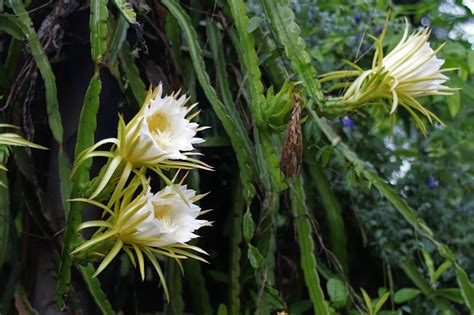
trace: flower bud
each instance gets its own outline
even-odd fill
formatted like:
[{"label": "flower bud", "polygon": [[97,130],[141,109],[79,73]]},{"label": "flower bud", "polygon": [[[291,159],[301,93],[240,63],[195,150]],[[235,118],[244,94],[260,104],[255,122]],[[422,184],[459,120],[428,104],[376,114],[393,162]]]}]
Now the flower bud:
[{"label": "flower bud", "polygon": [[285,130],[293,107],[295,90],[294,92],[294,82],[286,81],[283,85],[278,93],[274,94],[273,86],[268,89],[265,101],[262,105],[262,112],[261,123],[262,127],[269,128],[276,131],[281,131]]}]

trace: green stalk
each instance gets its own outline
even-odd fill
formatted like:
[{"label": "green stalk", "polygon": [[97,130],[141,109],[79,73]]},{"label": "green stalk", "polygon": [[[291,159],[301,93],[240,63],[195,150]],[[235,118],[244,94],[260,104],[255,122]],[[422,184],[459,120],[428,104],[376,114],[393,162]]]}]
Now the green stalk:
[{"label": "green stalk", "polygon": [[63,139],[63,129],[59,109],[59,105],[57,97],[57,90],[55,77],[48,59],[38,37],[28,13],[25,8],[22,0],[9,0],[10,5],[17,16],[20,22],[23,26],[23,31],[26,36],[28,45],[34,60],[44,82],[46,98],[46,107],[48,118],[48,123],[53,136],[55,140],[59,145],[58,152],[58,162],[61,197],[64,208],[67,212],[68,206],[66,200],[70,190],[68,161],[67,160],[62,147]]},{"label": "green stalk", "polygon": [[[71,282],[71,269],[73,264],[73,260],[70,252],[83,241],[77,233],[77,228],[82,221],[82,216],[83,204],[75,202],[71,204],[69,213],[67,216],[67,222],[64,240],[64,245],[61,254],[61,261],[58,274],[59,275],[57,287],[57,306],[62,309],[65,308],[64,296],[69,293]],[[94,137],[97,124],[97,114],[99,107],[99,100],[101,89],[101,83],[98,72],[92,78],[87,89],[79,121],[78,133],[75,151],[76,157],[85,149],[94,144]],[[113,314],[112,308],[106,308],[110,303],[106,300],[105,295],[101,290],[98,278],[90,279],[86,279],[87,275],[91,276],[94,274],[92,265],[85,268],[80,268],[88,285],[91,294],[100,307],[108,310],[108,314]],[[92,162],[90,160],[83,163],[76,173],[73,182],[71,193],[71,198],[81,197],[84,189],[89,181],[89,172]],[[88,272],[86,276],[85,272]]]},{"label": "green stalk", "polygon": [[183,263],[185,274],[186,285],[191,293],[189,297],[191,301],[190,303],[193,307],[193,313],[198,314],[212,315],[213,313],[212,307],[210,301],[209,291],[207,290],[206,283],[206,279],[204,276],[202,268],[202,263],[194,259],[189,259]]},{"label": "green stalk", "polygon": [[141,80],[139,70],[135,63],[135,58],[130,50],[128,43],[124,42],[122,45],[119,55],[120,64],[123,71],[125,77],[134,97],[136,102],[136,106],[134,108],[138,111],[141,107],[146,98],[147,90],[145,85],[143,81]]},{"label": "green stalk", "polygon": [[257,247],[264,258],[263,268],[257,270],[256,275],[259,288],[256,303],[257,309],[256,313],[265,314],[269,312],[269,304],[263,301],[265,294],[265,287],[274,285],[276,238],[275,218],[279,208],[279,192],[286,188],[283,175],[279,168],[280,161],[272,141],[272,135],[263,124],[263,118],[261,109],[265,101],[264,90],[253,35],[248,32],[248,21],[247,8],[242,0],[227,0],[239,39],[237,49],[249,95],[249,105],[254,128],[254,137],[258,168],[265,195],[260,212],[260,221],[257,236]]},{"label": "green stalk", "polygon": [[129,24],[123,15],[119,15],[115,24],[114,32],[112,38],[108,51],[108,59],[112,67],[116,66],[119,54],[124,43],[126,39],[127,32],[129,28]]},{"label": "green stalk", "polygon": [[107,50],[107,41],[108,27],[107,23],[108,15],[108,10],[107,8],[108,0],[90,0],[90,34],[91,54],[92,58],[96,65],[100,65],[102,62],[104,57]]},{"label": "green stalk", "polygon": [[327,304],[324,299],[324,294],[321,287],[319,277],[317,270],[317,265],[314,246],[312,225],[310,220],[307,207],[305,203],[305,197],[303,185],[303,178],[299,175],[294,175],[289,181],[291,205],[292,213],[295,221],[297,236],[300,249],[300,262],[306,284],[315,315],[329,315]]},{"label": "green stalk", "polygon": [[[193,259],[189,259],[183,262],[186,285],[190,293],[191,291],[190,298],[191,302],[186,304],[192,304],[192,309],[195,314],[213,315],[213,310],[210,301],[209,291],[207,290],[206,283],[206,279],[203,274],[202,265],[200,261]],[[188,183],[189,187],[195,190],[199,193],[201,193],[199,187],[200,179],[198,170],[192,170],[190,173]],[[193,240],[190,244],[197,246],[198,244],[198,240]]]},{"label": "green stalk", "polygon": [[27,37],[27,41],[33,57],[38,68],[45,85],[48,120],[50,128],[55,140],[60,144],[63,142],[63,130],[59,110],[59,106],[57,96],[57,91],[55,79],[51,66],[40,42],[37,34],[33,27],[33,24],[21,0],[9,0],[10,6],[18,17],[24,28],[24,31]]},{"label": "green stalk", "polygon": [[180,30],[179,25],[177,21],[173,15],[167,14],[165,22],[165,36],[169,42],[170,48],[170,54],[177,73],[183,77],[186,75],[185,71],[185,67],[183,61],[184,56],[181,52],[180,45],[181,47],[180,36]]},{"label": "green stalk", "polygon": [[20,59],[22,55],[21,53],[22,45],[22,41],[12,38],[8,49],[8,53],[7,57],[5,61],[6,72],[8,76],[8,79],[12,82],[16,73]]},{"label": "green stalk", "polygon": [[167,283],[170,296],[170,300],[168,304],[165,305],[165,315],[183,314],[185,305],[182,296],[182,280],[183,278],[179,267],[174,259],[168,258],[166,262]]},{"label": "green stalk", "polygon": [[230,249],[229,270],[229,301],[228,310],[231,315],[237,315],[241,314],[240,292],[241,290],[241,270],[240,266],[241,252],[240,246],[243,240],[242,225],[243,212],[245,211],[245,205],[243,196],[242,186],[238,177],[233,186],[234,195],[233,197],[231,217]]},{"label": "green stalk", "polygon": [[300,80],[304,82],[305,86],[305,92],[322,108],[320,104],[323,100],[323,96],[320,90],[320,83],[316,80],[317,74],[316,70],[311,63],[311,56],[306,49],[306,44],[300,35],[300,29],[295,20],[295,16],[289,5],[289,0],[261,0],[267,17],[270,19],[272,29],[278,40],[284,47],[286,55],[290,61],[293,69],[298,76]]},{"label": "green stalk", "polygon": [[[10,201],[8,179],[7,174],[5,170],[0,170],[0,272],[1,270],[6,258],[8,245],[9,241],[10,227]],[[4,152],[0,152],[0,165],[6,165],[6,159],[3,153]]]},{"label": "green stalk", "polygon": [[347,241],[344,224],[341,212],[341,207],[333,190],[332,190],[328,180],[320,164],[314,159],[310,159],[311,156],[315,156],[312,151],[310,154],[307,150],[306,154],[308,158],[306,159],[308,168],[311,178],[317,189],[320,197],[325,214],[326,221],[329,229],[329,239],[330,247],[336,256],[345,274],[348,275],[348,266]]},{"label": "green stalk", "polygon": [[216,69],[216,75],[219,85],[220,93],[224,103],[228,107],[234,107],[236,106],[233,99],[229,84],[224,57],[223,44],[219,31],[217,24],[215,21],[208,19],[207,22],[207,32],[209,40],[209,44],[213,57]]},{"label": "green stalk", "polygon": [[191,21],[189,17],[179,4],[174,0],[162,0],[162,3],[176,19],[178,23],[183,31],[184,38],[188,46],[193,65],[199,82],[206,96],[227,133],[231,141],[239,166],[240,174],[244,188],[244,197],[249,205],[255,194],[255,189],[252,183],[254,174],[255,166],[254,155],[252,145],[248,136],[243,122],[236,108],[228,107],[220,101],[215,90],[212,86],[208,75],[206,72],[197,36],[196,31],[191,25]]}]

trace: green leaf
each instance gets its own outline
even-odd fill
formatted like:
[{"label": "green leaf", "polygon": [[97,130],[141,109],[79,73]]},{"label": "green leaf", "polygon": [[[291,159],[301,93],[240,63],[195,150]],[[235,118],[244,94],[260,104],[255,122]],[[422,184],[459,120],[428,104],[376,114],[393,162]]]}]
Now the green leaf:
[{"label": "green leaf", "polygon": [[128,22],[134,24],[136,23],[136,14],[132,6],[128,1],[124,0],[112,0],[114,1],[114,3]]},{"label": "green leaf", "polygon": [[248,208],[243,217],[243,232],[244,240],[247,242],[249,242],[253,237],[255,229],[255,223],[249,210]]},{"label": "green leaf", "polygon": [[455,268],[456,272],[456,276],[458,284],[461,290],[462,295],[466,304],[471,312],[472,313],[474,313],[474,287],[470,281],[468,276],[464,270],[460,267],[456,265]]},{"label": "green leaf", "polygon": [[440,288],[442,289],[437,289],[434,293],[435,295],[444,297],[445,298],[455,303],[460,304],[465,304],[464,299],[462,295],[461,290],[457,288]]},{"label": "green leaf", "polygon": [[280,294],[278,290],[266,284],[265,289],[266,297],[267,297],[266,301],[278,309],[285,309],[286,305],[284,300]]},{"label": "green leaf", "polygon": [[395,303],[396,303],[400,304],[413,299],[418,296],[421,292],[419,289],[409,288],[404,288],[395,292],[394,299]]},{"label": "green leaf", "polygon": [[262,266],[264,259],[260,252],[259,252],[258,248],[254,247],[253,245],[249,244],[248,247],[248,258],[250,262],[250,263],[254,269],[258,269]]},{"label": "green leaf", "polygon": [[209,39],[209,44],[213,57],[216,69],[216,73],[219,84],[220,93],[224,104],[227,108],[231,108],[236,106],[233,100],[232,92],[231,91],[227,73],[226,65],[224,57],[223,43],[220,34],[218,24],[214,21],[208,18],[207,23],[207,32]]},{"label": "green leaf", "polygon": [[0,14],[0,31],[3,31],[7,33],[17,40],[24,40],[26,39],[26,35],[24,31],[20,22],[16,16],[9,14]]},{"label": "green leaf", "polygon": [[55,77],[52,71],[51,66],[47,58],[36,32],[32,26],[33,24],[21,0],[9,0],[11,6],[23,26],[22,28],[27,37],[28,44],[36,64],[44,81],[46,93],[46,97],[48,120],[50,128],[55,139],[58,143],[62,143],[63,139],[63,131],[57,96],[57,91]]},{"label": "green leaf", "polygon": [[459,112],[461,107],[461,96],[460,91],[453,91],[454,94],[447,97],[447,101],[448,107],[451,117],[455,117]]},{"label": "green leaf", "polygon": [[223,304],[219,304],[218,310],[217,311],[217,315],[226,315],[228,314],[227,307]]},{"label": "green leaf", "polygon": [[378,313],[381,309],[389,297],[390,296],[390,292],[386,292],[378,299],[374,308],[374,314],[378,314]]},{"label": "green leaf", "polygon": [[70,208],[70,204],[68,200],[70,196],[72,185],[70,178],[71,171],[69,166],[70,162],[63,150],[58,150],[58,167],[60,182],[61,201],[65,211],[66,217],[69,213]]},{"label": "green leaf", "polygon": [[331,305],[335,308],[340,308],[346,305],[348,296],[348,291],[344,282],[337,278],[332,278],[330,279],[329,279],[326,285],[328,294],[331,302]]},{"label": "green leaf", "polygon": [[372,301],[370,297],[367,293],[363,288],[359,289],[361,290],[364,301],[368,311],[369,315],[375,315],[373,309],[372,305]]},{"label": "green leaf", "polygon": [[435,272],[433,277],[433,281],[436,282],[444,272],[452,266],[452,262],[450,261],[446,261],[438,267]]},{"label": "green leaf", "polygon": [[340,203],[339,202],[337,196],[331,186],[329,181],[320,164],[316,161],[312,161],[313,151],[305,150],[305,159],[312,180],[315,185],[322,202],[322,206],[328,226],[329,234],[330,249],[336,256],[344,271],[348,272],[348,264],[347,241],[346,232]]},{"label": "green leaf", "polygon": [[432,284],[434,281],[434,263],[430,255],[426,249],[423,249],[422,251],[423,259],[424,257],[425,266],[428,272],[429,277]]},{"label": "green leaf", "polygon": [[294,303],[289,306],[288,311],[289,314],[307,314],[308,310],[309,312],[312,307],[312,305],[311,301],[307,300],[303,300]]},{"label": "green leaf", "polygon": [[[174,259],[168,258],[166,262],[165,268],[166,272],[166,280],[168,287],[169,293],[172,297],[169,302],[165,307],[165,315],[184,314],[185,302],[183,299],[183,273],[178,264]],[[186,273],[186,282],[191,281]],[[199,294],[195,291],[192,291],[194,295],[195,294]],[[196,291],[200,291],[204,288],[200,288]],[[186,299],[186,304],[188,302]]]},{"label": "green leaf", "polygon": [[251,18],[250,18],[248,22],[247,28],[247,32],[250,33],[254,32],[260,25],[263,20],[263,18],[259,16],[255,16]]},{"label": "green leaf", "polygon": [[116,65],[118,57],[124,42],[125,42],[127,33],[129,26],[129,24],[121,14],[117,19],[115,26],[114,33],[111,42],[109,46],[109,60],[111,65],[114,66]]},{"label": "green leaf", "polygon": [[99,282],[98,278],[92,276],[96,273],[94,268],[91,264],[87,264],[89,265],[79,267],[83,278],[88,288],[89,292],[90,292],[99,308],[104,315],[114,315],[115,313],[111,305],[103,291]]},{"label": "green leaf", "polygon": [[105,53],[107,49],[107,43],[106,43],[108,31],[107,21],[108,17],[108,10],[107,6],[108,0],[90,0],[90,34],[91,52],[92,58],[96,64],[100,64],[104,57]]}]

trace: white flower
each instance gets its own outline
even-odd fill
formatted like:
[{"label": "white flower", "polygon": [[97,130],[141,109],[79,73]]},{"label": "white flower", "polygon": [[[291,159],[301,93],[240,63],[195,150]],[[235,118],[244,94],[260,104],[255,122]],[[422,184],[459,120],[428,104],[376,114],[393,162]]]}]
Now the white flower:
[{"label": "white flower", "polygon": [[184,95],[178,98],[178,93],[163,96],[162,85],[160,84],[153,94],[148,98],[142,109],[137,115],[126,127],[125,137],[120,145],[120,151],[124,159],[134,164],[143,165],[160,163],[165,160],[184,160],[188,158],[182,152],[191,151],[194,149],[193,144],[201,143],[205,140],[195,137],[199,127],[197,123],[192,122],[186,117],[196,104],[187,108],[185,105],[188,99]]},{"label": "white flower", "polygon": [[[210,221],[197,219],[201,215],[205,213],[195,203],[206,195],[197,195],[194,190],[188,189],[186,185],[174,184],[167,186],[156,194],[151,193],[148,181],[142,183],[139,178],[135,178],[111,207],[87,198],[78,198],[71,200],[83,202],[96,206],[104,210],[104,219],[84,222],[78,226],[79,231],[88,228],[99,228],[92,238],[86,241],[72,251],[73,256],[80,253],[85,257],[102,257],[101,262],[97,268],[95,275],[97,275],[105,269],[122,250],[128,255],[133,266],[139,269],[142,279],[145,279],[145,271],[144,258],[151,262],[159,277],[168,300],[169,296],[164,275],[155,255],[166,256],[176,260],[191,258],[206,262],[207,261],[197,254],[207,254],[203,249],[186,243],[197,236],[194,232],[201,227],[211,225]],[[141,191],[137,196],[137,190],[141,187]]]},{"label": "white flower", "polygon": [[[423,134],[427,132],[425,125],[417,113],[424,115],[431,123],[433,118],[441,124],[444,124],[436,115],[420,104],[417,97],[432,95],[451,95],[459,89],[447,87],[443,85],[449,78],[442,73],[456,69],[440,69],[445,61],[436,57],[437,52],[442,49],[443,45],[433,51],[429,43],[430,30],[425,28],[408,36],[409,25],[407,20],[405,31],[401,40],[393,50],[384,57],[382,45],[386,28],[378,39],[369,35],[374,40],[376,48],[371,69],[365,70],[350,62],[346,61],[355,70],[343,70],[327,73],[320,76],[322,82],[337,80],[345,80],[345,82],[339,82],[332,85],[328,90],[339,89],[345,89],[343,96],[332,100],[325,104],[325,112],[329,115],[345,115],[349,112],[368,106],[376,106],[382,110],[377,110],[372,113],[383,115],[384,108],[390,107],[390,114],[393,114],[399,105],[408,111]],[[351,82],[347,79],[352,77],[356,78]]]},{"label": "white flower", "polygon": [[[120,227],[118,237],[123,237],[124,242],[135,243],[141,244],[152,247],[163,247],[175,244],[184,244],[197,236],[194,232],[202,226],[209,225],[209,221],[197,219],[201,212],[201,208],[193,203],[202,196],[196,196],[195,190],[187,189],[187,185],[175,185],[174,187],[167,186],[159,192],[153,195],[149,188],[146,194],[142,198],[147,202],[137,211],[132,207],[128,210],[135,211],[131,219],[126,211],[120,214],[116,225]],[[142,218],[138,223],[133,218]],[[120,230],[125,231],[125,235],[121,235]],[[179,190],[182,195],[178,194],[176,190]],[[133,229],[133,233],[129,232]]]},{"label": "white flower", "polygon": [[[171,168],[178,169],[191,169],[198,168],[206,170],[212,169],[209,165],[190,156],[200,154],[188,151],[194,150],[194,145],[205,141],[195,136],[197,132],[206,128],[190,121],[200,112],[190,113],[197,104],[187,107],[185,105],[188,99],[184,96],[178,97],[178,92],[164,97],[161,83],[154,91],[150,90],[142,108],[129,123],[125,124],[123,117],[119,117],[118,133],[117,138],[108,138],[98,142],[78,155],[73,169],[72,174],[88,159],[94,157],[108,157],[109,161],[101,173],[100,178],[94,191],[90,194],[89,198],[94,199],[103,191],[114,175],[119,179],[112,195],[109,201],[108,206],[114,203],[125,186],[131,174],[144,176],[146,169],[150,169],[162,177],[165,182],[169,182],[162,170]],[[96,150],[105,144],[114,144],[112,151]]]},{"label": "white flower", "polygon": [[430,46],[428,40],[431,32],[426,28],[408,37],[408,26],[402,39],[398,44],[388,55],[383,58],[382,66],[388,73],[391,77],[390,88],[393,95],[393,102],[391,112],[396,109],[398,100],[398,94],[403,93],[410,96],[418,96],[440,94],[449,94],[449,88],[443,85],[449,78],[442,74],[441,66],[444,64],[444,60],[436,58],[436,52],[440,50],[442,46],[435,51]]}]

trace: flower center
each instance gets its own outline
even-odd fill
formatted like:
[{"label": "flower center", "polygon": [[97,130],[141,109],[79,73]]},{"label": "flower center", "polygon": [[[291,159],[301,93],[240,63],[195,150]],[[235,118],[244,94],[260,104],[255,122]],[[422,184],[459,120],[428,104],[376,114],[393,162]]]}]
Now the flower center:
[{"label": "flower center", "polygon": [[159,220],[166,225],[170,225],[171,221],[170,223],[171,219],[170,214],[172,207],[171,205],[161,205],[153,204],[154,210],[154,217]]},{"label": "flower center", "polygon": [[151,133],[159,133],[157,132],[163,133],[168,131],[171,129],[171,125],[169,121],[167,116],[163,113],[157,112],[147,118],[148,127]]}]

